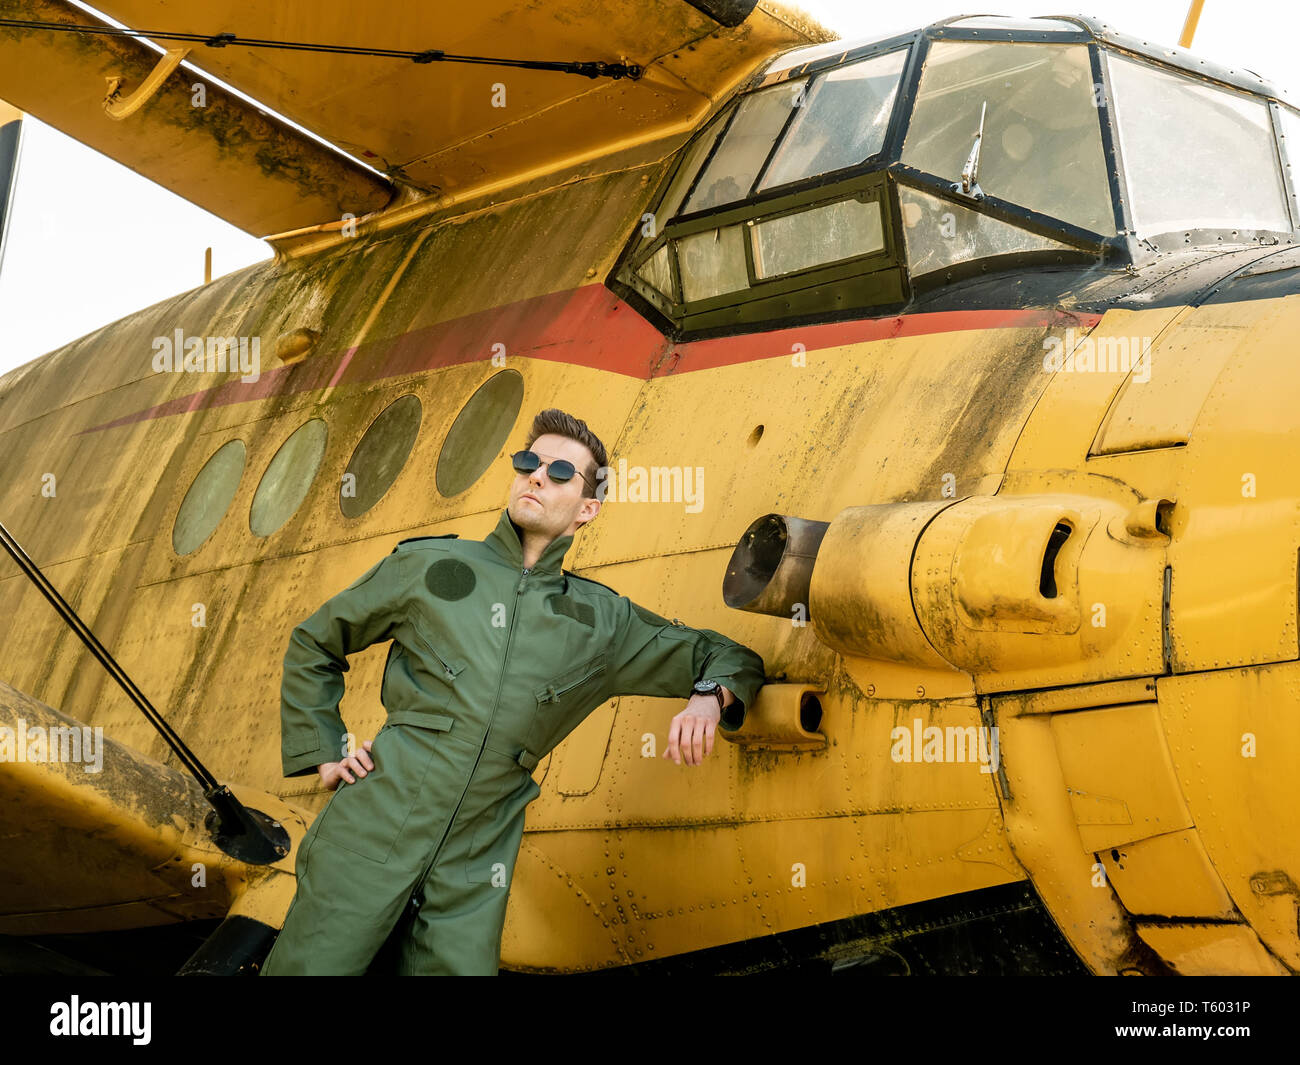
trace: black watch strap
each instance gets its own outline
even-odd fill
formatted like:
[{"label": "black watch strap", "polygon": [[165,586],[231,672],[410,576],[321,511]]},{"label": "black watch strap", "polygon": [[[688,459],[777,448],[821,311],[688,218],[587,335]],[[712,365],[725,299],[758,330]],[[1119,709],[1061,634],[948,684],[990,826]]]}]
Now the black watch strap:
[{"label": "black watch strap", "polygon": [[697,682],[693,690],[701,694],[711,694],[717,697],[720,713],[725,710],[725,702],[721,684],[714,682],[712,689],[702,689],[702,685],[706,682]]}]

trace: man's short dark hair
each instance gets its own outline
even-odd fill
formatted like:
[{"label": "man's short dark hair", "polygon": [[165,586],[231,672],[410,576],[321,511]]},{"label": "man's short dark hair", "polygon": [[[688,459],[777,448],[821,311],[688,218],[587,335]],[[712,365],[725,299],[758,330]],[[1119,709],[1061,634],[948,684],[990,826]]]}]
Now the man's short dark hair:
[{"label": "man's short dark hair", "polygon": [[588,427],[584,422],[554,407],[538,412],[533,421],[525,446],[530,449],[536,440],[543,435],[557,435],[569,438],[585,446],[592,454],[595,463],[586,471],[588,479],[583,482],[583,494],[587,497],[594,497],[595,493],[591,486],[598,484],[597,473],[599,469],[608,465],[607,452],[602,442]]}]

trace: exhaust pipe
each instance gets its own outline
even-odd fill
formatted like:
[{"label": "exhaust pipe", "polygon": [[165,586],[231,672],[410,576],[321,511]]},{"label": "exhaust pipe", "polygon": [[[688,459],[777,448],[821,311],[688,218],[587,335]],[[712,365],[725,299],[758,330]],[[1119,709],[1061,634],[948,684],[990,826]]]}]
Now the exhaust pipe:
[{"label": "exhaust pipe", "polygon": [[786,618],[797,617],[801,607],[803,620],[809,619],[810,585],[815,562],[829,523],[770,513],[754,521],[742,536],[733,553],[723,583],[723,598],[728,607]]}]

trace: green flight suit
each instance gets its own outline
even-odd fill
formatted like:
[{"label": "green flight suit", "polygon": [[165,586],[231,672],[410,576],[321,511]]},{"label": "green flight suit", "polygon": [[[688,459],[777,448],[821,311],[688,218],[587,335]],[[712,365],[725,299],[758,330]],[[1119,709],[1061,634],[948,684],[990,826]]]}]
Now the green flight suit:
[{"label": "green flight suit", "polygon": [[262,974],[363,974],[400,919],[397,971],[409,974],[494,974],[498,968],[508,893],[528,806],[540,791],[531,774],[537,763],[603,702],[623,693],[688,699],[695,680],[714,679],[736,694],[719,727],[735,730],[764,679],[762,658],[712,630],[697,630],[655,615],[601,584],[562,571],[563,558],[574,538],[562,535],[549,545],[531,569],[522,569],[521,535],[505,509],[494,531],[483,541],[428,537],[407,540],[293,631],[284,661],[281,710],[283,771],[287,777],[314,773],[318,764],[341,760],[346,729],[338,711],[349,655],[379,641],[392,640],[380,690],[388,715],[370,750],[376,768],[351,784],[341,782],[304,837],[296,855],[297,891],[277,940],[263,967]]}]

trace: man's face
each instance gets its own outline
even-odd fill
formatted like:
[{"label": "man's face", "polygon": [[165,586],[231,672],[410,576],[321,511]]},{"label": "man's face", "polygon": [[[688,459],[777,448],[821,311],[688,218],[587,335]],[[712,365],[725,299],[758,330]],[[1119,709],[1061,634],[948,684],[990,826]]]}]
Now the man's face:
[{"label": "man's face", "polygon": [[510,490],[508,512],[511,518],[520,528],[543,535],[550,541],[562,535],[570,535],[597,514],[602,503],[584,494],[588,489],[582,475],[590,477],[594,459],[589,450],[579,442],[560,435],[546,434],[537,438],[530,449],[546,463],[555,459],[563,459],[572,463],[578,471],[569,481],[561,484],[553,482],[549,475],[549,465],[541,467],[529,474],[516,474]]}]

